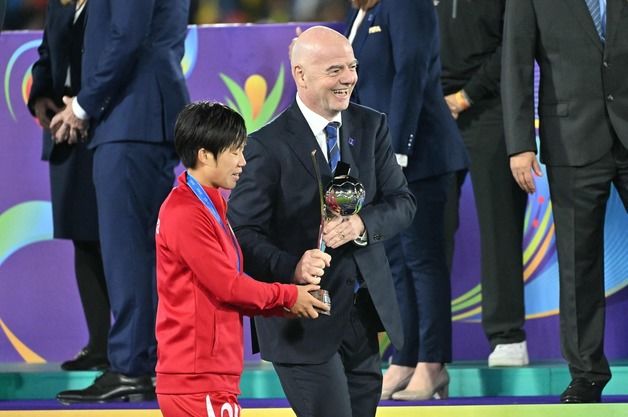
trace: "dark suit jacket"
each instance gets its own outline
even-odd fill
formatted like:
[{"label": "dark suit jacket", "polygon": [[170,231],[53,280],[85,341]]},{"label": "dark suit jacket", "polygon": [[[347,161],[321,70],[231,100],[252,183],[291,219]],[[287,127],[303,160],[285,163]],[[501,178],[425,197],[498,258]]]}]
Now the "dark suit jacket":
[{"label": "dark suit jacket", "polygon": [[[81,62],[81,55],[72,56],[72,44],[76,43],[78,48],[82,48],[83,32],[81,28],[73,32],[73,24],[75,13],[75,4],[71,3],[63,7],[58,0],[50,0],[48,4],[45,28],[41,44],[38,49],[39,58],[33,66],[32,71],[33,82],[31,88],[28,101],[28,109],[34,115],[34,104],[37,99],[44,97],[53,99],[59,107],[63,106],[62,96],[63,97],[68,68],[72,64],[72,89],[77,92],[80,88]],[[48,131],[44,131],[42,153],[42,159],[49,160],[53,152],[54,144]],[[83,10],[84,15],[87,10]]]},{"label": "dark suit jacket", "polygon": [[[44,130],[42,137],[42,159],[49,161],[54,237],[77,240],[96,241],[99,237],[95,192],[92,180],[92,151],[88,149],[84,143],[69,145],[64,143],[55,145],[48,130]],[[78,20],[74,24],[75,10],[74,2],[63,7],[58,0],[49,0],[42,42],[38,49],[39,59],[34,63],[32,71],[33,81],[28,101],[29,110],[34,114],[34,105],[37,99],[44,97],[54,100],[59,107],[63,106],[62,98],[64,94],[73,95],[80,89],[83,33],[87,10],[83,10]],[[68,90],[65,86],[68,68],[71,67],[71,85]]]},{"label": "dark suit jacket", "polygon": [[508,154],[512,155],[525,151],[536,151],[534,120],[534,103],[533,82],[534,60],[538,63],[541,73],[538,112],[540,118],[541,160],[548,165],[565,166],[581,166],[595,161],[611,150],[614,132],[628,148],[628,0],[607,0],[607,16],[606,41],[604,45],[597,34],[585,0],[514,0],[507,2],[503,46],[502,93]]},{"label": "dark suit jacket", "polygon": [[88,18],[85,34],[86,49],[84,54],[82,87],[77,100],[90,117],[93,129],[91,143],[92,148],[101,143],[127,140],[147,142],[172,141],[175,121],[178,113],[189,100],[188,94],[180,63],[183,56],[189,5],[189,1],[151,0],[116,1],[88,1]]},{"label": "dark suit jacket", "polygon": [[[368,11],[356,34],[353,44],[354,53],[358,61],[358,82],[351,99],[356,102],[388,114],[394,153],[409,155],[408,167],[404,169],[408,182],[463,169],[468,163],[465,149],[456,124],[444,100],[440,77],[441,71],[437,19],[432,0],[383,0]],[[358,11],[354,10],[348,22],[352,23]]]},{"label": "dark suit jacket", "polygon": [[[368,245],[361,248],[351,242],[331,251],[332,261],[322,280],[322,287],[329,290],[332,302],[332,314],[315,320],[291,320],[280,318],[255,318],[263,358],[282,363],[319,363],[328,359],[338,350],[353,303],[353,290],[356,271],[367,284],[374,306],[392,342],[401,347],[403,336],[391,275],[382,242],[408,226],[414,216],[415,204],[401,170],[396,164],[390,144],[385,115],[352,103],[342,114],[341,140],[341,159],[351,165],[351,174],[362,182],[366,190],[366,200],[360,214],[368,232]],[[319,193],[310,152],[316,149],[324,185],[331,180],[331,172],[309,127],[298,107],[295,103],[272,122],[251,135],[245,150],[247,164],[238,184],[231,194],[228,215],[243,250],[245,271],[260,281],[290,283],[300,257],[305,251],[316,247],[320,218]]]}]

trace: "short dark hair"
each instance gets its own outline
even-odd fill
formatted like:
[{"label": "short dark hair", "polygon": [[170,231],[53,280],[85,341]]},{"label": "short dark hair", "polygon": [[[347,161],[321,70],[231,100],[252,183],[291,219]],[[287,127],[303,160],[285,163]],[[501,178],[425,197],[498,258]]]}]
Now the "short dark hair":
[{"label": "short dark hair", "polygon": [[222,151],[242,147],[246,142],[247,136],[244,118],[234,110],[219,102],[199,101],[187,105],[178,115],[175,126],[174,139],[175,149],[183,165],[187,168],[194,168],[196,164],[198,151],[204,149],[213,154],[216,159]]}]

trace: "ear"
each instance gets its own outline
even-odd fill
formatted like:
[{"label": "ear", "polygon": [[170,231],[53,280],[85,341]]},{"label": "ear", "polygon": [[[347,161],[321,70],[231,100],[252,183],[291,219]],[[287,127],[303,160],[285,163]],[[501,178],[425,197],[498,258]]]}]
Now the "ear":
[{"label": "ear", "polygon": [[294,65],[292,69],[292,74],[296,84],[301,88],[305,88],[306,85],[305,80],[305,75],[303,69],[300,65]]},{"label": "ear", "polygon": [[214,155],[212,153],[208,151],[203,148],[202,148],[197,151],[197,163],[200,165],[209,165],[214,166],[216,163]]}]

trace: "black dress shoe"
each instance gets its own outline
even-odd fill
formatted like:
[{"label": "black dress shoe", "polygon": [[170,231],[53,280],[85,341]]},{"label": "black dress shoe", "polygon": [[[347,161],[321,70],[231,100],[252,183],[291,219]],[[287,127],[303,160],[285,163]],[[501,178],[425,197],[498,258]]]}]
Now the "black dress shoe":
[{"label": "black dress shoe", "polygon": [[57,400],[65,404],[84,402],[95,403],[149,401],[155,399],[155,392],[150,375],[135,377],[130,377],[123,374],[110,371],[106,371],[95,380],[93,384],[86,388],[81,390],[69,390],[60,392],[57,396]]},{"label": "black dress shoe", "polygon": [[61,364],[61,369],[68,371],[100,370],[108,369],[109,363],[107,357],[104,355],[95,353],[86,347],[81,350],[73,359],[66,361]]},{"label": "black dress shoe", "polygon": [[590,381],[584,378],[574,378],[560,397],[560,403],[597,403],[601,402],[601,394],[604,387],[600,382]]}]

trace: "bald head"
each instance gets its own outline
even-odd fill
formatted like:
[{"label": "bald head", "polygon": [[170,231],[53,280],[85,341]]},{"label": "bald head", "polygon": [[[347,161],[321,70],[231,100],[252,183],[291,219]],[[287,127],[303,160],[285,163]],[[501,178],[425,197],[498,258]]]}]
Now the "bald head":
[{"label": "bald head", "polygon": [[325,26],[314,26],[301,33],[295,40],[291,50],[291,54],[290,59],[293,66],[297,64],[302,64],[306,61],[314,58],[318,54],[324,50],[331,47],[340,47],[351,48],[351,46],[347,38],[346,38],[338,32]]},{"label": "bald head", "polygon": [[348,107],[350,96],[357,79],[357,63],[349,40],[336,31],[324,26],[315,26],[303,32],[295,39],[291,49],[291,60],[292,74],[295,81],[299,97],[309,109],[330,120],[339,112]]}]

